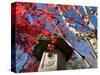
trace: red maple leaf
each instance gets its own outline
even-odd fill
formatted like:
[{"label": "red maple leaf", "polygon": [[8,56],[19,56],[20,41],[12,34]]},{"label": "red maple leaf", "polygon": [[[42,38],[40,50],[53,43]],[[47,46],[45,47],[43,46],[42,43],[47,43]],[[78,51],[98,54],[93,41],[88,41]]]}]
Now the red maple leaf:
[{"label": "red maple leaf", "polygon": [[17,4],[16,9],[16,15],[23,15],[26,11],[25,6],[21,5],[22,4]]}]

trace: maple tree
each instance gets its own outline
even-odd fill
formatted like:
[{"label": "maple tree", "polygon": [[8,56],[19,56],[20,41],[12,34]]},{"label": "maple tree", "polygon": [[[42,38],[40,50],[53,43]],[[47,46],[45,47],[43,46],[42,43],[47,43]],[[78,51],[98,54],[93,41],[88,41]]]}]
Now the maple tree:
[{"label": "maple tree", "polygon": [[[71,23],[77,23],[81,25],[80,30],[81,31],[83,31],[84,27],[90,30],[94,31],[95,30],[90,29],[89,26],[85,25],[85,20],[89,21],[89,16],[87,14],[83,14],[81,17],[81,18],[83,21],[83,23],[80,22],[74,17],[73,16],[69,17],[66,12],[67,11],[71,12],[73,8],[73,6],[67,5],[63,5],[57,4],[59,5],[53,4],[45,4],[43,8],[38,8],[37,4],[33,3],[16,3],[16,5],[13,5],[12,8],[12,26],[16,24],[16,42],[17,46],[20,46],[20,50],[21,50],[26,53],[27,53],[29,57],[32,57],[33,53],[32,54],[33,49],[32,47],[36,44],[38,43],[37,37],[42,34],[43,35],[51,40],[51,42],[48,46],[48,50],[50,51],[54,50],[54,47],[53,42],[54,44],[57,40],[55,36],[53,35],[52,31],[54,30],[58,33],[64,34],[66,33],[67,35],[68,31],[69,30],[62,29],[64,28],[68,25],[65,22],[61,24],[60,23],[60,19],[57,17],[61,16],[62,18],[62,16],[66,18],[65,21],[69,21]],[[25,65],[27,65],[27,68],[23,68],[23,71],[37,71],[37,68],[39,63],[35,63],[35,64],[31,61]],[[81,7],[75,6],[75,10],[77,11],[77,15],[75,16],[80,16],[79,10],[83,7]],[[52,28],[51,29],[51,30],[46,29],[47,24],[50,24]],[[28,17],[27,16],[27,15],[31,15],[32,19],[33,18],[31,22],[30,21]],[[13,18],[16,14],[16,23],[13,22],[15,22]],[[63,14],[59,14],[60,11]],[[59,26],[60,24],[61,26],[61,27]],[[61,36],[64,37],[64,35]],[[28,68],[29,66],[30,68],[30,69]],[[66,15],[63,15],[64,14]]]}]

